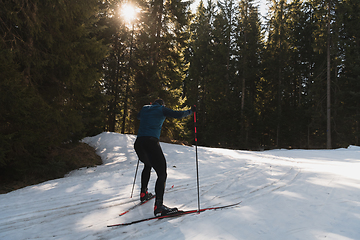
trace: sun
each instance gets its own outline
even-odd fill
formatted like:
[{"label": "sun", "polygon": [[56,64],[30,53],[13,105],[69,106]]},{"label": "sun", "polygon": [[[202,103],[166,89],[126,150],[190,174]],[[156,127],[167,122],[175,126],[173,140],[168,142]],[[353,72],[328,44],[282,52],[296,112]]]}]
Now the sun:
[{"label": "sun", "polygon": [[134,20],[136,17],[137,13],[137,9],[132,5],[128,3],[129,4],[124,4],[121,8],[121,14],[124,19],[125,20],[130,22]]}]

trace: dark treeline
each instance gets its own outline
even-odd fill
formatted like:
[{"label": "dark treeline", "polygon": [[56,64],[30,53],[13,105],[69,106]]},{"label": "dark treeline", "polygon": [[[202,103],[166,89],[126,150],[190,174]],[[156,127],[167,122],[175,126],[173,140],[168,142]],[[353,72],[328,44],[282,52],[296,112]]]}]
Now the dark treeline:
[{"label": "dark treeline", "polygon": [[5,176],[30,176],[35,171],[40,174],[45,174],[49,170],[48,166],[59,167],[62,163],[51,157],[51,153],[62,144],[77,141],[84,136],[97,133],[103,129],[103,119],[102,112],[106,110],[105,97],[102,93],[100,63],[107,54],[107,47],[98,37],[101,29],[97,24],[101,7],[97,0],[61,1],[52,1],[2,0],[0,4],[0,179]]},{"label": "dark treeline", "polygon": [[215,4],[208,2],[207,7],[200,5],[191,26],[191,36],[188,51],[189,70],[185,82],[185,92],[189,102],[198,102],[199,115],[199,141],[206,145],[248,149],[265,148],[318,148],[345,147],[351,144],[359,144],[359,100],[360,95],[359,80],[359,42],[360,26],[355,11],[359,10],[360,2],[351,0],[343,1],[314,0],[308,1],[271,1],[266,24],[260,21],[258,9],[251,0],[232,1],[226,0]]},{"label": "dark treeline", "polygon": [[[49,157],[49,152],[60,145],[77,141],[84,137],[107,131],[135,134],[139,123],[135,117],[143,104],[147,104],[159,97],[164,99],[168,107],[182,110],[196,103],[198,111],[198,137],[200,145],[245,149],[296,148],[328,148],[345,147],[350,144],[359,145],[360,95],[360,2],[356,0],[319,0],[299,1],[271,0],[266,22],[260,15],[258,7],[253,0],[227,0],[200,2],[196,12],[190,13],[190,2],[177,0],[146,0],[120,1],[106,0],[52,1],[2,0],[0,7],[0,169],[15,169],[19,172],[31,165],[39,167],[54,160]],[[193,141],[193,118],[186,122],[169,119],[164,124],[163,137]],[[124,4],[131,4],[136,7],[136,17],[132,19],[125,18]]]}]

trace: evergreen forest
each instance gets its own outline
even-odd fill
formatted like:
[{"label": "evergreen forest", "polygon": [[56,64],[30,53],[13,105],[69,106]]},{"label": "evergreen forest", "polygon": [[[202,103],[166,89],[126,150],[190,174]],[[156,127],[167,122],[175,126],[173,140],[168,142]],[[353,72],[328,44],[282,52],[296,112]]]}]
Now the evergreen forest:
[{"label": "evergreen forest", "polygon": [[[39,167],[56,160],[49,157],[51,150],[65,144],[75,143],[87,136],[93,136],[105,131],[136,135],[139,122],[136,117],[143,104],[149,104],[158,98],[164,99],[167,107],[177,110],[189,109],[194,104],[197,108],[197,137],[199,145],[237,149],[260,150],[278,148],[300,148],[305,149],[346,147],[350,145],[359,145],[360,125],[360,0],[268,0],[268,12],[265,17],[260,14],[258,2],[251,0],[214,0],[200,1],[195,11],[191,11],[191,1],[183,0],[12,0],[0,0],[0,172],[21,173],[31,166]],[[166,119],[161,135],[164,140],[182,140],[194,144],[194,120],[192,116],[182,120]]]}]

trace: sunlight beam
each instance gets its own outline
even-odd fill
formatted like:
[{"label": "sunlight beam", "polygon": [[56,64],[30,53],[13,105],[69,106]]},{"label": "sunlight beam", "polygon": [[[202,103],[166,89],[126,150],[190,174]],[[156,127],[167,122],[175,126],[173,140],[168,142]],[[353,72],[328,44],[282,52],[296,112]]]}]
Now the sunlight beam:
[{"label": "sunlight beam", "polygon": [[136,18],[138,10],[137,10],[135,6],[129,3],[125,3],[127,4],[122,5],[121,10],[121,15],[125,21],[131,22]]}]

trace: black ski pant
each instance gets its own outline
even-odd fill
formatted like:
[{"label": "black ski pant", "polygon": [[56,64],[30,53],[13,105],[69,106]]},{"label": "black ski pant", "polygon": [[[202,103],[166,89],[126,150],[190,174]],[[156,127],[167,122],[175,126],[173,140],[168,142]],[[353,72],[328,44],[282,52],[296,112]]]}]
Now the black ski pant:
[{"label": "black ski pant", "polygon": [[134,144],[134,147],[140,161],[144,163],[144,168],[142,172],[141,179],[141,192],[146,191],[150,177],[151,172],[151,168],[155,168],[154,169],[157,175],[157,180],[155,186],[156,202],[161,203],[162,205],[164,193],[166,180],[167,176],[167,166],[165,157],[162,150],[160,146],[159,139],[152,137],[142,136],[144,137],[137,137],[137,138]]}]

